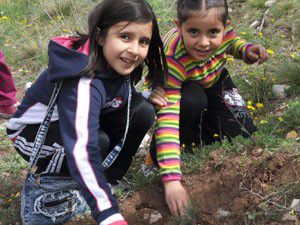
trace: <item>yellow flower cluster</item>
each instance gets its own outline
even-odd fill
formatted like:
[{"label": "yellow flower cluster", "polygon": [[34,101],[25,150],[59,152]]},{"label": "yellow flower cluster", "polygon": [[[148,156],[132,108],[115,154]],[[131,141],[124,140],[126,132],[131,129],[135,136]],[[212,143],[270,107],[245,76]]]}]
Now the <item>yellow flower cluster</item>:
[{"label": "yellow flower cluster", "polygon": [[2,16],[1,15],[0,20],[8,20],[8,17],[6,16]]},{"label": "yellow flower cluster", "polygon": [[262,125],[267,123],[269,121],[265,120],[261,120],[260,123]]},{"label": "yellow flower cluster", "polygon": [[252,101],[248,101],[247,104],[247,108],[251,110],[253,110],[260,109],[264,107],[263,103],[256,103],[255,106],[253,105]]}]

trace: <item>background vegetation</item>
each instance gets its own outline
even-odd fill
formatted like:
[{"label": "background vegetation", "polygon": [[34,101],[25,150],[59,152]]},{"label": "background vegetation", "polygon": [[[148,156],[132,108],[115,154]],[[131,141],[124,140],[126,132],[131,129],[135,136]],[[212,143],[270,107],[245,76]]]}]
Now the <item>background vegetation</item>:
[{"label": "background vegetation", "polygon": [[[300,32],[300,0],[278,0],[265,16],[265,0],[229,0],[231,18],[238,34],[250,42],[257,43],[265,46],[268,50],[270,57],[269,61],[262,65],[249,66],[237,60],[229,59],[228,68],[237,85],[242,92],[252,116],[259,130],[252,140],[245,140],[238,137],[231,143],[225,140],[212,146],[195,148],[195,154],[188,158],[185,168],[185,172],[193,172],[196,167],[200,165],[210,151],[221,146],[230,151],[240,152],[252,146],[258,146],[272,153],[283,150],[289,150],[299,154],[300,110],[299,94],[300,90]],[[63,35],[73,35],[77,31],[82,32],[86,31],[86,23],[88,13],[98,1],[92,0],[0,0],[0,48],[5,53],[19,91],[18,96],[20,100],[24,93],[23,88],[27,82],[33,82],[37,76],[47,65],[47,46],[50,38]],[[15,224],[20,223],[19,214],[20,188],[23,175],[22,171],[26,167],[26,163],[14,152],[9,141],[5,137],[5,123],[0,128],[0,224]],[[156,12],[162,35],[169,29],[174,26],[173,21],[175,14],[175,0],[148,0]],[[273,84],[286,84],[290,86],[287,98],[277,100],[272,91]],[[249,27],[251,23],[258,20],[261,25],[263,17],[265,21],[261,30]],[[286,138],[291,131],[295,132],[293,138]],[[138,168],[139,160],[133,170]],[[143,179],[139,173],[139,182]],[[137,180],[136,187],[140,185]]]}]

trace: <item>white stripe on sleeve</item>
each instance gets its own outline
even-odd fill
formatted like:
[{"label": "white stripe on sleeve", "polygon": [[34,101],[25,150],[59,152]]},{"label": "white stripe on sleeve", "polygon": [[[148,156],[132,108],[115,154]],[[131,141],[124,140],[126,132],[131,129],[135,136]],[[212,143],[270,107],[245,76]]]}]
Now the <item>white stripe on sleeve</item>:
[{"label": "white stripe on sleeve", "polygon": [[77,167],[81,176],[89,191],[93,196],[97,202],[97,206],[99,211],[103,211],[107,209],[113,207],[107,194],[98,184],[96,176],[89,162],[87,146],[88,142],[89,133],[88,126],[88,122],[90,106],[90,84],[92,80],[86,77],[82,77],[79,82],[78,86],[77,101],[77,105],[75,123],[75,127],[77,135],[77,140],[74,147],[73,154]]}]

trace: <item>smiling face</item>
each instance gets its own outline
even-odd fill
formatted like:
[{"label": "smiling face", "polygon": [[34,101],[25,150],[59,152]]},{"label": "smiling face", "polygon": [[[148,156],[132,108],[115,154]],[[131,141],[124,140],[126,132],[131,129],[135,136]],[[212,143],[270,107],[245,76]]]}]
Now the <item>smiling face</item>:
[{"label": "smiling face", "polygon": [[108,64],[108,66],[115,70],[118,73],[125,76],[130,74],[135,68],[143,62],[147,55],[152,35],[152,22],[144,23],[139,23],[123,21],[114,25],[109,29],[107,34],[104,38],[100,38],[99,43],[103,48],[103,54]]},{"label": "smiling face", "polygon": [[204,11],[192,13],[191,15],[187,20],[180,24],[179,21],[175,21],[177,25],[178,30],[181,35],[183,39],[184,45],[187,52],[194,60],[198,61],[202,61],[207,59],[211,55],[215,53],[219,48],[221,46],[224,34],[224,27],[223,23],[220,18],[220,13],[218,9],[214,8]]}]

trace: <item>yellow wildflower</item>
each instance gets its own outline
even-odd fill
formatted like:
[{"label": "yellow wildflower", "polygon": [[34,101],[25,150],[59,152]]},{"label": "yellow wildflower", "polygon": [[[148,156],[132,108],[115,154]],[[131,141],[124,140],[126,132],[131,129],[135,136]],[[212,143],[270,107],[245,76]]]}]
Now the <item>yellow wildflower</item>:
[{"label": "yellow wildflower", "polygon": [[243,36],[244,35],[248,34],[246,32],[242,32]]},{"label": "yellow wildflower", "polygon": [[7,20],[9,18],[6,16],[2,16],[0,19],[3,20]]},{"label": "yellow wildflower", "polygon": [[254,117],[254,120],[258,120],[258,117]]},{"label": "yellow wildflower", "polygon": [[261,108],[263,108],[265,106],[261,103],[257,103],[256,106],[258,109]]},{"label": "yellow wildflower", "polygon": [[296,58],[296,53],[292,53],[291,56],[292,58]]},{"label": "yellow wildflower", "polygon": [[251,110],[255,110],[255,107],[251,106],[253,105],[248,105],[247,108]]},{"label": "yellow wildflower", "polygon": [[261,32],[258,33],[259,36],[263,36],[263,33]]},{"label": "yellow wildflower", "polygon": [[185,148],[186,147],[185,144],[182,144],[182,148]]},{"label": "yellow wildflower", "polygon": [[69,33],[69,30],[65,28],[62,28],[62,32],[67,33]]},{"label": "yellow wildflower", "polygon": [[281,117],[278,118],[279,122],[283,122],[283,118]]},{"label": "yellow wildflower", "polygon": [[273,17],[271,20],[274,24],[275,20]]},{"label": "yellow wildflower", "polygon": [[161,18],[157,18],[157,22],[160,22],[161,20]]},{"label": "yellow wildflower", "polygon": [[260,79],[265,80],[266,80],[266,77],[263,77]]},{"label": "yellow wildflower", "polygon": [[287,36],[285,34],[281,34],[281,37],[284,38]]},{"label": "yellow wildflower", "polygon": [[262,125],[267,123],[269,121],[263,120],[262,121],[261,119],[260,124],[262,124]]},{"label": "yellow wildflower", "polygon": [[214,138],[218,138],[220,136],[218,134],[214,134],[213,136]]},{"label": "yellow wildflower", "polygon": [[274,53],[274,51],[270,49],[267,49],[267,52],[271,55],[275,54]]},{"label": "yellow wildflower", "polygon": [[247,101],[247,105],[252,105],[252,103],[249,99],[249,101]]}]

